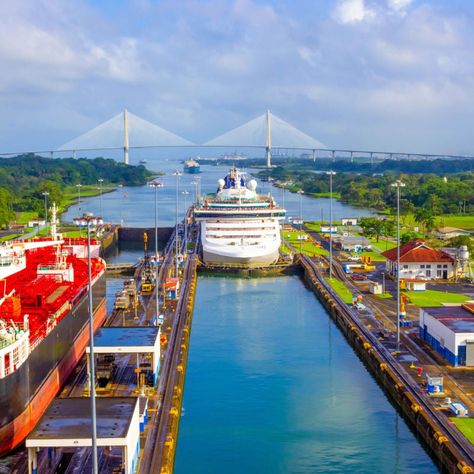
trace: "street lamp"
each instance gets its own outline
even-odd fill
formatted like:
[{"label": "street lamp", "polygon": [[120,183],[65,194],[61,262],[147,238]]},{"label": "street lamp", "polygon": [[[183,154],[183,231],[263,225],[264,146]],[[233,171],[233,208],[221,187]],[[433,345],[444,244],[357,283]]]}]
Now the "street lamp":
[{"label": "street lamp", "polygon": [[179,177],[183,174],[179,171],[177,170],[172,174],[177,177],[176,178],[176,204],[175,233],[175,276],[178,277],[178,237],[179,239],[178,230],[178,195],[179,181]]},{"label": "street lamp", "polygon": [[48,215],[47,208],[47,197],[48,197],[50,193],[46,191],[45,191],[41,193],[44,197],[45,215],[45,229],[47,230]]},{"label": "street lamp", "polygon": [[103,215],[102,200],[102,184],[104,180],[105,179],[100,178],[97,180],[99,183],[99,187],[100,205],[100,213],[101,217]]},{"label": "street lamp", "polygon": [[330,231],[329,236],[330,240],[329,244],[330,250],[329,248],[330,253],[329,266],[329,278],[332,279],[332,262],[333,256],[332,235],[333,221],[332,198],[333,176],[337,173],[331,170],[326,173],[329,175],[330,179],[330,219],[329,229]]},{"label": "street lamp", "polygon": [[73,221],[75,225],[87,228],[87,243],[88,265],[88,295],[89,327],[89,333],[90,341],[89,345],[90,351],[90,365],[89,380],[91,404],[92,432],[92,444],[93,474],[98,474],[97,447],[97,429],[96,412],[95,389],[95,367],[94,344],[93,313],[92,288],[92,269],[91,260],[90,237],[91,228],[103,224],[102,218],[95,216],[91,213],[84,213],[82,217],[74,218]]},{"label": "street lamp", "polygon": [[187,197],[189,194],[189,192],[185,190],[186,191],[182,191],[182,193],[184,197],[184,206],[185,210],[184,219],[184,253],[187,254],[187,206]]},{"label": "street lamp", "polygon": [[302,196],[304,193],[305,192],[301,189],[300,189],[296,192],[299,194],[300,198],[300,203],[299,201],[300,207],[300,233],[299,231],[300,254],[302,254],[302,222],[303,224],[302,215]]},{"label": "street lamp", "polygon": [[400,189],[406,185],[400,180],[398,180],[391,184],[392,187],[396,187],[397,191],[397,351],[400,347]]},{"label": "street lamp", "polygon": [[[81,195],[80,190],[82,186],[82,184],[78,183],[76,186],[78,194],[78,211],[80,215],[81,213]],[[80,224],[79,225],[79,234],[81,237],[82,233],[82,228]]]},{"label": "street lamp", "polygon": [[156,317],[155,321],[159,320],[158,319],[159,305],[159,283],[158,279],[159,275],[158,262],[159,264],[158,243],[158,229],[157,225],[158,219],[157,193],[158,189],[163,187],[163,184],[160,182],[155,180],[147,184],[155,189],[155,295],[156,313]]}]

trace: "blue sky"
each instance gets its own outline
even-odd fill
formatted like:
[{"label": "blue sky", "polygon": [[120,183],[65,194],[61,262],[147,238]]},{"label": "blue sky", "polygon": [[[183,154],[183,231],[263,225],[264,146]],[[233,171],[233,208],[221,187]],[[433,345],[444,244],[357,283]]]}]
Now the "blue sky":
[{"label": "blue sky", "polygon": [[471,128],[474,121],[474,3],[469,0],[283,0],[279,1],[247,0],[88,0],[19,0],[1,3],[0,10],[3,20],[0,32],[0,141],[3,152],[30,149],[55,148],[126,108],[138,115],[192,141],[202,143],[269,110],[329,146],[344,148],[388,149],[440,153],[474,153]]}]

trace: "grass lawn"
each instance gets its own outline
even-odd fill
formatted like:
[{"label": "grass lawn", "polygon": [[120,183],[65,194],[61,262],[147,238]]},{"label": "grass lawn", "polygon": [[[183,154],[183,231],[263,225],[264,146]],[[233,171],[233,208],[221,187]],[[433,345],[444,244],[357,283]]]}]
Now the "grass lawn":
[{"label": "grass lawn", "polygon": [[436,222],[437,226],[443,227],[447,226],[454,227],[462,229],[474,229],[474,215],[444,215],[437,217]]},{"label": "grass lawn", "polygon": [[280,250],[282,253],[287,255],[291,254],[291,250],[282,242],[280,246]]},{"label": "grass lawn", "polygon": [[395,248],[397,245],[396,241],[393,241],[389,239],[385,239],[384,237],[380,237],[379,242],[377,242],[375,237],[369,237],[368,239],[372,244],[372,248],[381,252]]},{"label": "grass lawn", "polygon": [[0,242],[4,242],[8,241],[13,240],[21,236],[23,234],[11,234],[0,238]]},{"label": "grass lawn", "polygon": [[[76,186],[67,186],[64,191],[63,201],[61,204],[61,210],[72,204],[78,200],[78,192]],[[81,199],[87,197],[98,196],[100,193],[99,186],[94,184],[95,185],[82,185],[80,189],[80,193]],[[103,187],[102,192],[103,194],[114,191],[117,188],[113,187]]]},{"label": "grass lawn", "polygon": [[[328,255],[328,251],[314,244],[308,234],[308,240],[301,242],[301,249],[303,253],[309,256],[322,255]],[[300,248],[300,241],[298,238],[301,232],[297,231],[282,231],[282,236],[298,253]],[[307,235],[303,230],[302,235]]]},{"label": "grass lawn", "polygon": [[31,220],[38,218],[38,213],[35,211],[25,211],[23,212],[18,212],[16,222],[20,224],[26,224]]},{"label": "grass lawn", "polygon": [[321,223],[316,221],[312,221],[310,222],[305,222],[304,224],[307,228],[311,230],[319,233],[321,229]]},{"label": "grass lawn", "polygon": [[355,254],[353,255],[362,256],[369,256],[373,262],[384,262],[386,259],[379,253],[375,251],[363,251],[363,252]]},{"label": "grass lawn", "polygon": [[331,279],[327,278],[326,280],[328,281],[331,286],[341,298],[344,302],[348,304],[352,304],[352,293],[343,283],[338,280],[334,278]]},{"label": "grass lawn", "polygon": [[375,295],[376,296],[382,299],[390,299],[394,297],[390,294],[391,293],[386,292],[384,293],[383,293]]},{"label": "grass lawn", "polygon": [[[323,192],[319,193],[310,193],[311,196],[317,198],[330,198],[330,192]],[[333,192],[332,195],[333,199],[341,199],[341,194],[337,192]]]},{"label": "grass lawn", "polygon": [[410,302],[418,306],[437,307],[442,306],[442,303],[462,303],[470,299],[468,297],[462,294],[452,293],[440,291],[432,290],[425,290],[427,291],[414,292],[412,291],[406,292]]},{"label": "grass lawn", "polygon": [[468,440],[472,444],[474,444],[474,418],[460,418],[454,417],[449,420],[454,423],[458,429]]},{"label": "grass lawn", "polygon": [[[65,237],[73,238],[80,237],[85,237],[86,235],[86,230],[82,230],[82,236],[81,233],[79,230],[71,230],[63,233],[61,234]],[[93,239],[93,236],[92,237]]]}]

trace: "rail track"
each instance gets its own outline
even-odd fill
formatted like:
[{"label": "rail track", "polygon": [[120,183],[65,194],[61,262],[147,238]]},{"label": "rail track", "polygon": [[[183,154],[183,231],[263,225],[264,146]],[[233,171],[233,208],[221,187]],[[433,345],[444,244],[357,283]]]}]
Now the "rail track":
[{"label": "rail track", "polygon": [[453,445],[471,466],[474,466],[474,448],[460,432],[449,423],[447,418],[439,411],[434,408],[430,402],[422,392],[417,384],[387,349],[364,324],[353,315],[348,307],[322,276],[315,262],[303,254],[301,258],[312,270],[314,276],[337,303],[340,310],[358,329],[367,339],[371,343],[373,348],[381,357],[402,382],[406,389],[420,406],[427,412],[428,412],[440,431],[446,433]]}]

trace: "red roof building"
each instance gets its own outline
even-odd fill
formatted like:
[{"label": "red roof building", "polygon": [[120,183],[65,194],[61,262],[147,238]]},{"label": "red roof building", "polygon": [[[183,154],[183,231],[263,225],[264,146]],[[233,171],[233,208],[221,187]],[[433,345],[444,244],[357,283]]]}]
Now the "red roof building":
[{"label": "red roof building", "polygon": [[[446,253],[438,249],[434,249],[427,245],[425,241],[421,239],[416,239],[400,246],[400,277],[410,279],[417,278],[428,279],[447,279],[452,278],[454,270],[454,259]],[[397,248],[392,249],[381,253],[387,260],[386,266],[389,273],[396,276],[397,272]]]}]

